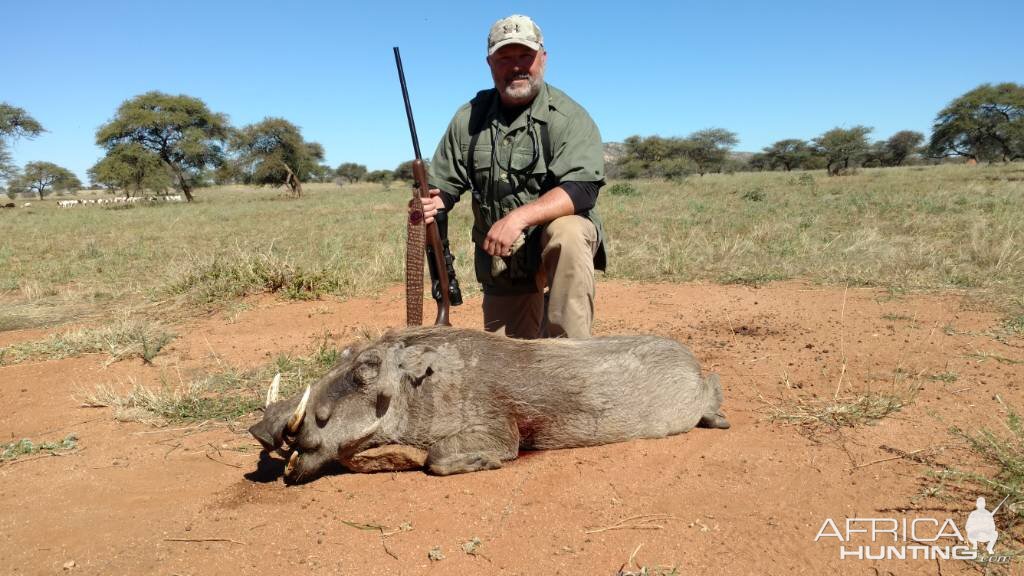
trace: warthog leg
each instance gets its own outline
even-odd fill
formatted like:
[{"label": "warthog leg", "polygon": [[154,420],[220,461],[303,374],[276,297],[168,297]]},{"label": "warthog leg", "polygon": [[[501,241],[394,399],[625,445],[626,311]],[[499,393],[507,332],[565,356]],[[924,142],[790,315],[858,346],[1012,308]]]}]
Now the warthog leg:
[{"label": "warthog leg", "polygon": [[434,443],[428,451],[427,467],[432,474],[447,475],[500,468],[503,461],[514,460],[518,456],[519,442],[519,432],[514,422],[509,420],[502,424],[498,421],[492,421],[493,427],[471,429],[465,430]]},{"label": "warthog leg", "polygon": [[718,374],[709,374],[705,379],[705,383],[711,390],[712,398],[709,406],[697,424],[698,427],[717,429],[726,429],[730,428],[730,424],[720,410],[723,395]]},{"label": "warthog leg", "polygon": [[430,458],[428,469],[431,473],[441,476],[485,470],[497,469],[502,467],[501,458],[496,453],[480,452],[447,455],[437,459]]},{"label": "warthog leg", "polygon": [[726,420],[725,416],[720,413],[717,413],[712,415],[704,415],[697,424],[697,427],[719,429],[727,429],[731,427],[730,423]]}]

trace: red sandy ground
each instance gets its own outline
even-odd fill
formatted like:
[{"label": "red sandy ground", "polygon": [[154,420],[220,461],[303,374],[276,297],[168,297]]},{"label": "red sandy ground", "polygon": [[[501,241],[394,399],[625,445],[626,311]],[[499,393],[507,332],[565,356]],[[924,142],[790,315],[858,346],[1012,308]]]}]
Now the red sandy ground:
[{"label": "red sandy ground", "polygon": [[[83,408],[76,395],[102,384],[128,385],[129,379],[150,386],[221,366],[254,367],[285,351],[306,355],[327,330],[342,343],[364,328],[374,332],[403,323],[402,293],[394,288],[375,300],[288,302],[262,297],[238,314],[221,314],[177,327],[178,337],[149,367],[134,359],[105,366],[106,357],[94,356],[0,367],[0,440],[54,440],[74,431],[80,449],[61,457],[24,458],[0,467],[0,572],[12,574],[614,574],[633,557],[632,569],[677,566],[680,574],[953,574],[973,570],[966,562],[950,560],[839,561],[836,539],[813,541],[824,520],[854,517],[953,517],[960,528],[973,505],[970,493],[948,501],[911,499],[926,487],[924,463],[898,458],[887,447],[966,466],[976,461],[948,433],[949,427],[1004,429],[997,394],[1012,406],[1024,407],[1020,386],[1024,367],[993,358],[1024,359],[1021,339],[1002,343],[983,333],[998,325],[997,314],[972,309],[957,295],[890,296],[881,291],[781,283],[765,287],[600,283],[596,334],[655,333],[689,344],[707,371],[720,373],[732,430],[696,430],[680,436],[598,447],[527,454],[498,471],[434,478],[421,472],[331,475],[302,486],[286,487],[278,477],[257,474],[258,450],[242,423],[177,429],[114,421],[110,408]],[[922,387],[912,405],[874,425],[805,435],[796,426],[770,421],[770,404],[793,406],[797,397],[901,388],[915,382]],[[478,299],[452,311],[455,325],[471,327],[481,324]],[[39,337],[41,331],[0,332],[0,345]],[[344,522],[408,528],[383,538],[378,530],[360,530]],[[928,379],[939,373],[956,373],[953,383]],[[463,543],[479,538],[475,556],[464,552]],[[641,530],[644,514],[659,515]],[[427,559],[436,546],[445,559]]]}]

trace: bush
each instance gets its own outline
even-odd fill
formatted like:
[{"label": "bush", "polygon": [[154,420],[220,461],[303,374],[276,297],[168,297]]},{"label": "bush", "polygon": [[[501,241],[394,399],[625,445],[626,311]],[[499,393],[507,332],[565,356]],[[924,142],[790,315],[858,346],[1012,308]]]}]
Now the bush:
[{"label": "bush", "polygon": [[757,202],[763,201],[766,197],[766,193],[764,187],[758,186],[747,190],[742,193],[741,197],[745,200]]},{"label": "bush", "polygon": [[637,194],[637,190],[629,183],[622,182],[611,185],[608,190],[609,194],[619,196],[633,196]]}]

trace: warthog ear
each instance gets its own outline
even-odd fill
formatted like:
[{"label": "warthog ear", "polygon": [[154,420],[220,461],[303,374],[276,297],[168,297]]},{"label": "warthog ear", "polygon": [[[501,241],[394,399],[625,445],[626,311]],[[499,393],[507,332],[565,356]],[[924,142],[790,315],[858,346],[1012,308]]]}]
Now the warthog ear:
[{"label": "warthog ear", "polygon": [[439,365],[440,355],[434,347],[416,345],[400,349],[399,367],[403,377],[411,381],[414,386],[419,386],[425,378],[433,374]]}]

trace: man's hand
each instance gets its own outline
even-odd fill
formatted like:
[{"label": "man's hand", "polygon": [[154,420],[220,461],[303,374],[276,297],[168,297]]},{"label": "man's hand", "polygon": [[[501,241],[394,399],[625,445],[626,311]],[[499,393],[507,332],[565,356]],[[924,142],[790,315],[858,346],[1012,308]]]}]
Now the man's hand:
[{"label": "man's hand", "polygon": [[[430,197],[420,199],[423,206],[423,211],[424,223],[429,225],[434,222],[436,215],[440,212],[444,210],[444,204],[441,198],[439,189],[429,189]],[[413,201],[410,199],[409,208],[410,214],[413,209]]]},{"label": "man's hand", "polygon": [[439,212],[444,210],[444,203],[441,199],[441,192],[435,188],[431,188],[430,191],[430,197],[421,199],[423,202],[423,222],[428,224],[434,221],[434,217]]},{"label": "man's hand", "polygon": [[520,206],[495,223],[488,232],[482,247],[489,255],[505,257],[511,255],[510,249],[526,228],[531,226],[545,224],[559,217],[574,214],[574,207],[571,199],[562,187],[558,186],[540,196],[537,200]]},{"label": "man's hand", "polygon": [[521,218],[517,211],[513,211],[495,223],[490,229],[485,239],[482,247],[489,255],[494,256],[506,257],[511,255],[513,245],[522,234],[528,223]]}]

